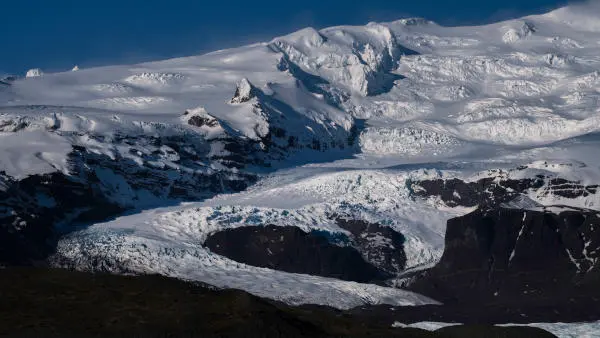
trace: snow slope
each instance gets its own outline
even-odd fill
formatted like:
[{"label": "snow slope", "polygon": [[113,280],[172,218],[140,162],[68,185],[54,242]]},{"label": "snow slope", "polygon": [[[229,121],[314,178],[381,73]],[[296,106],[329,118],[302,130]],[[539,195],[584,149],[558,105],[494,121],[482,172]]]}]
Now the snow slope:
[{"label": "snow slope", "polygon": [[[598,153],[600,124],[600,41],[599,11],[586,6],[565,7],[550,13],[476,27],[444,27],[422,19],[404,19],[393,22],[303,30],[262,43],[190,57],[132,65],[95,68],[3,81],[0,91],[0,170],[13,179],[56,172],[73,176],[72,151],[103,156],[105,163],[95,170],[108,197],[120,206],[141,209],[189,201],[196,203],[148,211],[87,227],[63,239],[53,260],[58,265],[94,270],[156,272],[245,290],[295,304],[312,302],[345,308],[365,303],[417,304],[430,301],[398,290],[249,267],[210,253],[201,245],[209,234],[227,227],[270,224],[345,233],[332,221],[335,214],[390,226],[406,237],[407,268],[416,269],[434,263],[442,253],[446,220],[473,209],[447,206],[439,200],[416,198],[410,188],[415,180],[459,178],[470,182],[491,174],[499,180],[547,175],[593,185],[600,181]],[[570,200],[543,191],[528,191],[528,198],[542,205],[562,204],[599,209],[598,194]],[[224,195],[223,180],[246,181],[237,191],[255,182],[250,177],[263,179],[241,193]],[[156,181],[138,183],[140,175],[132,167],[159,174]],[[528,168],[505,176],[492,169],[513,169],[526,164]],[[169,182],[185,174],[182,182],[174,194]],[[211,184],[195,184],[199,177],[212,176]],[[149,189],[162,181],[165,189]],[[127,170],[116,170],[127,160]],[[110,162],[112,170],[101,170]],[[183,195],[181,185],[190,187]]]},{"label": "snow slope", "polygon": [[[424,20],[402,20],[386,23],[371,23],[365,26],[341,26],[321,30],[307,29],[263,43],[197,56],[129,66],[115,66],[53,74],[15,81],[7,90],[10,94],[3,107],[7,115],[26,115],[61,112],[66,107],[95,108],[125,119],[172,125],[182,124],[179,118],[186,110],[200,107],[223,124],[247,138],[260,140],[275,124],[289,133],[303,129],[321,143],[349,138],[353,124],[360,133],[360,152],[371,154],[412,156],[442,152],[458,152],[468,146],[486,144],[534,147],[596,132],[599,125],[597,104],[600,81],[597,37],[600,33],[592,24],[582,31],[580,22],[593,21],[595,12],[568,6],[547,14],[479,27],[442,27]],[[240,83],[249,94],[253,86],[259,95],[242,102],[231,99]],[[34,105],[54,106],[39,113],[35,109],[24,111],[19,107]],[[103,114],[95,114],[91,122],[102,123]],[[366,125],[360,125],[354,119],[366,119]],[[257,111],[255,103],[268,107]],[[104,135],[111,131],[92,129]],[[305,126],[289,125],[298,121]]]}]

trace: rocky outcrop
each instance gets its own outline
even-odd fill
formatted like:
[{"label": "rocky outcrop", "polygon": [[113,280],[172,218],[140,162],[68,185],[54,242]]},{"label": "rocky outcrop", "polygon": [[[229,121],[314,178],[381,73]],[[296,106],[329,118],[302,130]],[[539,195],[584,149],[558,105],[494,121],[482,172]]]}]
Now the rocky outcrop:
[{"label": "rocky outcrop", "polygon": [[198,108],[186,110],[182,117],[183,120],[189,125],[200,128],[205,127],[212,129],[217,127],[221,133],[223,130],[221,125],[218,119],[211,115],[202,107],[198,107]]},{"label": "rocky outcrop", "polygon": [[417,182],[412,185],[412,190],[416,196],[423,197],[438,197],[447,205],[452,207],[461,206],[469,207],[478,206],[499,205],[500,203],[507,202],[517,197],[523,191],[530,188],[538,188],[543,186],[543,180],[528,179],[520,180],[511,180],[499,181],[492,177],[473,182],[466,182],[460,179],[448,179],[426,180]]},{"label": "rocky outcrop", "polygon": [[487,177],[476,181],[465,181],[457,178],[415,181],[410,183],[410,188],[414,196],[426,198],[431,197],[437,197],[448,206],[453,207],[459,206],[470,207],[478,206],[487,207],[499,206],[500,204],[508,202],[527,192],[535,192],[541,197],[550,196],[571,199],[593,195],[597,193],[599,185],[584,185],[579,182],[571,181],[558,177],[539,175],[531,178],[514,179],[503,177],[501,172],[496,176]]},{"label": "rocky outcrop", "polygon": [[239,262],[255,266],[290,272],[316,275],[360,282],[367,282],[384,278],[386,274],[364,260],[360,253],[354,248],[347,246],[338,246],[332,243],[322,234],[318,232],[307,233],[296,227],[282,227],[270,225],[262,226],[243,227],[223,230],[215,233],[208,237],[204,244],[213,252]]},{"label": "rocky outcrop", "polygon": [[596,211],[554,207],[550,210],[522,210],[498,208],[494,209],[481,209],[467,215],[448,221],[443,257],[436,266],[423,274],[410,288],[431,297],[445,302],[478,303],[492,302],[511,303],[535,302],[552,299],[551,306],[558,307],[572,299],[582,298],[600,300],[600,290],[596,287],[600,277],[600,215]]},{"label": "rocky outcrop", "polygon": [[399,274],[406,268],[406,258],[404,247],[405,239],[403,235],[386,226],[361,220],[348,219],[333,215],[339,227],[349,232],[349,235],[314,230],[307,233],[296,227],[270,225],[266,226],[253,226],[222,230],[208,237],[204,244],[212,251],[236,261],[252,265],[290,272],[304,273],[353,281],[366,282],[378,281]]},{"label": "rocky outcrop", "polygon": [[402,272],[406,266],[406,256],[404,248],[405,238],[402,234],[393,230],[392,228],[375,223],[371,223],[361,220],[338,218],[337,223],[339,227],[348,231],[351,233],[351,245],[359,251],[367,262],[390,275],[396,275]]},{"label": "rocky outcrop", "polygon": [[243,78],[237,85],[235,93],[233,97],[230,101],[231,104],[239,104],[247,102],[251,100],[257,96],[257,89],[251,84],[247,78]]},{"label": "rocky outcrop", "polygon": [[0,193],[0,264],[27,264],[43,260],[53,248],[62,228],[75,224],[102,220],[121,212],[124,208],[111,201],[96,189],[91,182],[87,183],[60,173],[31,176],[19,181],[14,180],[6,176],[1,176],[3,189]]},{"label": "rocky outcrop", "polygon": [[206,126],[211,128],[219,126],[219,122],[215,119],[207,116],[193,115],[195,116],[191,116],[188,120],[188,124],[198,127]]}]

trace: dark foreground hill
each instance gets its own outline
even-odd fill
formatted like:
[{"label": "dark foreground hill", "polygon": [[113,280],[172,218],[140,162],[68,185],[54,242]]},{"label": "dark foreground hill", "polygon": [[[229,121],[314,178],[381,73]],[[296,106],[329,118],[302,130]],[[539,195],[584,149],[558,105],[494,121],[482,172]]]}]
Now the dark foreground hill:
[{"label": "dark foreground hill", "polygon": [[543,330],[528,327],[504,328],[485,326],[464,326],[447,328],[434,332],[408,328],[392,328],[390,323],[383,323],[368,316],[360,316],[323,307],[309,307],[297,308],[259,298],[238,290],[216,290],[207,286],[194,284],[158,276],[120,276],[84,273],[50,269],[7,268],[0,270],[0,336],[15,337],[286,337],[515,337],[554,337]]}]

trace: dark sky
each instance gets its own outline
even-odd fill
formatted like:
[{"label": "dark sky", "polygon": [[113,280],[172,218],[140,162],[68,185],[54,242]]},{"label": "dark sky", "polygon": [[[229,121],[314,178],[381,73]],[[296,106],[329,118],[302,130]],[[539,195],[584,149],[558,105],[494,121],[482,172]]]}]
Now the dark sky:
[{"label": "dark sky", "polygon": [[0,73],[22,74],[29,68],[38,67],[48,71],[71,69],[76,64],[85,67],[112,64],[130,63],[196,54],[270,39],[307,26],[319,28],[345,24],[365,24],[370,21],[388,21],[411,16],[424,17],[444,25],[457,25],[478,24],[544,12],[577,1],[555,0],[370,0],[366,1],[346,0],[244,0],[199,1],[169,0],[77,0],[0,0],[2,27],[0,31]]}]

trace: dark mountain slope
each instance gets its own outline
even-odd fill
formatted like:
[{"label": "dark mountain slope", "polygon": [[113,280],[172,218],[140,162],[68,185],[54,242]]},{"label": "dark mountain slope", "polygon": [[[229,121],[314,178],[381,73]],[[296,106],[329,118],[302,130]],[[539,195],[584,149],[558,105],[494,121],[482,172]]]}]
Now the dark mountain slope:
[{"label": "dark mountain slope", "polygon": [[554,337],[543,330],[528,328],[458,327],[445,329],[439,332],[429,332],[417,329],[392,328],[391,323],[372,320],[368,316],[361,317],[329,308],[315,306],[295,308],[280,303],[264,300],[236,290],[215,290],[209,287],[157,276],[119,276],[73,272],[64,270],[7,268],[0,270],[0,335],[12,337],[408,337],[508,337],[512,338],[529,337]]}]

